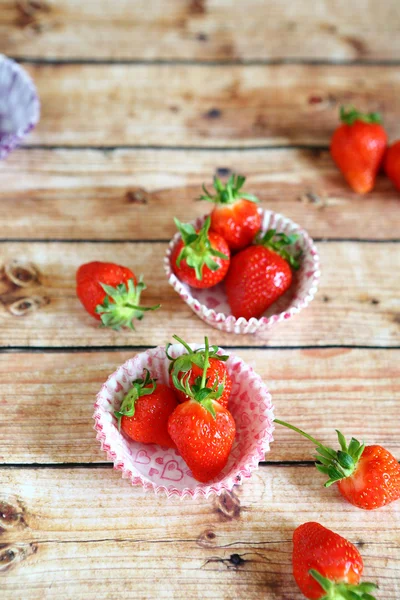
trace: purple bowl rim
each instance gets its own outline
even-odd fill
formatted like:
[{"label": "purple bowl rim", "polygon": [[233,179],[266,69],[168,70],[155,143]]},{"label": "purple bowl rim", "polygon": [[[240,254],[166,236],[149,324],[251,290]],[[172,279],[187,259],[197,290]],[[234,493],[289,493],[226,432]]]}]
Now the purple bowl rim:
[{"label": "purple bowl rim", "polygon": [[24,137],[36,126],[39,121],[41,112],[41,105],[37,89],[32,78],[18,62],[1,53],[0,54],[0,66],[4,64],[18,75],[22,81],[32,93],[33,97],[32,106],[32,114],[26,126],[9,135],[5,145],[0,142],[0,147],[5,150],[6,155],[13,150]]}]

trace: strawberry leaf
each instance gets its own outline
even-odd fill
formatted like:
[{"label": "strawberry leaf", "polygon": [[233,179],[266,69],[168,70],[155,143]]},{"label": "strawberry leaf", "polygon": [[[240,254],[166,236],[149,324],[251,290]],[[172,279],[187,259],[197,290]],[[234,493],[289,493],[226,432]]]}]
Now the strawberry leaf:
[{"label": "strawberry leaf", "polygon": [[214,249],[211,245],[208,234],[211,221],[210,217],[207,217],[202,228],[197,233],[191,224],[182,224],[176,217],[174,221],[181,235],[184,246],[178,256],[175,264],[180,267],[181,262],[184,258],[188,266],[195,270],[196,278],[201,281],[204,264],[211,270],[215,271],[221,268],[219,264],[212,260],[212,257],[217,257],[226,260],[230,259],[228,256]]},{"label": "strawberry leaf", "polygon": [[246,179],[244,176],[232,174],[225,185],[222,182],[218,177],[214,177],[213,186],[217,194],[211,195],[203,184],[202,188],[204,192],[198,199],[212,202],[216,204],[225,205],[230,205],[242,199],[257,203],[259,202],[258,198],[254,195],[241,192],[241,188],[242,188]]},{"label": "strawberry leaf", "polygon": [[144,312],[149,311],[160,309],[160,304],[150,307],[140,306],[140,298],[142,291],[147,288],[141,277],[136,285],[133,279],[129,279],[127,283],[123,283],[113,287],[100,282],[100,284],[106,294],[102,304],[96,305],[95,312],[100,315],[102,325],[118,331],[123,327],[127,327],[134,330],[134,320],[142,320]]},{"label": "strawberry leaf", "polygon": [[337,431],[339,442],[341,449],[337,451],[325,446],[308,434],[294,426],[278,419],[274,421],[298,433],[314,443],[318,453],[317,457],[316,468],[321,472],[328,475],[329,479],[325,482],[324,486],[329,487],[334,483],[351,476],[355,472],[359,460],[365,448],[365,444],[357,441],[353,438],[348,446],[342,433]]},{"label": "strawberry leaf", "polygon": [[353,125],[356,121],[360,121],[371,124],[382,124],[382,119],[380,114],[376,112],[370,113],[364,113],[360,112],[353,106],[346,107],[342,106],[340,108],[340,120],[345,124],[349,125]]},{"label": "strawberry leaf", "polygon": [[132,387],[128,392],[123,399],[119,410],[114,411],[114,415],[118,421],[118,429],[120,429],[121,421],[123,416],[133,417],[135,413],[135,406],[138,399],[143,396],[150,395],[156,390],[156,379],[151,378],[149,371],[147,369],[143,369],[144,377],[137,379],[132,382]]},{"label": "strawberry leaf", "polygon": [[320,598],[323,600],[375,600],[377,599],[373,596],[368,593],[379,588],[377,585],[369,582],[361,583],[357,585],[337,582],[331,580],[323,576],[316,569],[311,569],[309,573],[319,584],[326,594]]},{"label": "strawberry leaf", "polygon": [[256,238],[255,242],[257,245],[261,245],[274,251],[287,261],[293,269],[297,270],[300,266],[299,260],[302,254],[301,250],[294,254],[293,253],[293,246],[297,241],[299,236],[295,234],[287,235],[283,233],[276,233],[276,229],[270,229],[263,235],[260,233]]}]

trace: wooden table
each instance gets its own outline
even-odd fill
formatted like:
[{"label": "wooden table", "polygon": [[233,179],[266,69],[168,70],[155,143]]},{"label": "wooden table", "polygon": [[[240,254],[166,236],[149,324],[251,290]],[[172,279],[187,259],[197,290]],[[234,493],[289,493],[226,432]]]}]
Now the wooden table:
[{"label": "wooden table", "polygon": [[[292,531],[303,522],[314,519],[354,541],[365,559],[365,579],[380,583],[379,599],[400,599],[400,502],[375,512],[360,511],[343,501],[335,489],[325,490],[312,462],[313,446],[280,427],[265,461],[245,485],[214,500],[179,501],[156,497],[123,481],[101,453],[92,426],[93,402],[101,383],[118,365],[142,349],[167,342],[174,333],[199,343],[206,335],[253,365],[272,392],[276,414],[297,424],[328,444],[335,444],[335,429],[383,445],[400,457],[399,422],[400,351],[399,254],[399,195],[383,175],[367,198],[352,193],[333,164],[327,149],[341,103],[353,103],[362,109],[382,111],[391,141],[400,137],[400,7],[397,0],[295,2],[206,0],[101,0],[52,2],[0,0],[0,51],[19,60],[36,81],[42,104],[41,124],[0,167],[1,232],[0,237],[0,405],[0,595],[2,600],[64,598],[301,599],[291,573]],[[248,176],[248,189],[260,196],[262,206],[283,213],[305,227],[316,240],[322,263],[322,279],[316,299],[300,316],[258,337],[221,334],[202,323],[167,285],[161,259],[174,230],[173,215],[185,221],[205,212],[205,206],[194,202],[202,183],[236,170]],[[134,333],[99,329],[76,300],[73,277],[79,264],[94,259],[115,261],[146,272],[148,304],[162,300],[162,311],[147,316]]]}]

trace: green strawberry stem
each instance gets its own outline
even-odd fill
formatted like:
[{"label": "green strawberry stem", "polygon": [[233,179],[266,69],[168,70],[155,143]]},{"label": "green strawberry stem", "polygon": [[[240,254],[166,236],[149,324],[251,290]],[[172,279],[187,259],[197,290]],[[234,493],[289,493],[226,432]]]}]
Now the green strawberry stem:
[{"label": "green strawberry stem", "polygon": [[208,234],[211,222],[209,215],[204,223],[203,227],[197,233],[193,225],[181,223],[177,218],[174,218],[175,223],[181,235],[184,246],[181,251],[176,261],[177,266],[180,267],[181,262],[184,258],[188,266],[194,268],[197,280],[202,280],[202,272],[205,264],[211,271],[217,271],[221,266],[212,258],[215,257],[228,260],[228,256],[214,249],[211,245]]},{"label": "green strawberry stem", "polygon": [[299,237],[296,233],[289,236],[283,233],[277,233],[275,229],[269,229],[263,236],[260,232],[257,236],[255,242],[257,245],[261,245],[274,251],[287,261],[293,269],[297,270],[300,266],[299,260],[302,254],[301,250],[294,255],[286,248],[294,245]]},{"label": "green strawberry stem", "polygon": [[118,411],[114,411],[114,415],[118,420],[118,429],[120,430],[121,421],[123,416],[133,417],[135,413],[135,406],[138,399],[143,396],[152,394],[156,388],[156,379],[151,378],[148,370],[143,368],[144,378],[135,379],[132,383],[132,387],[125,396]]},{"label": "green strawberry stem", "polygon": [[[172,379],[175,387],[193,400],[200,404],[216,419],[216,413],[213,404],[213,400],[218,400],[223,394],[225,382],[219,383],[217,379],[211,388],[207,388],[207,371],[210,365],[209,359],[210,351],[209,342],[207,337],[205,337],[205,342],[204,357],[202,365],[202,376],[196,377],[196,381],[193,385],[189,385],[190,369],[186,371],[179,381],[179,379],[175,370],[175,365],[172,374]],[[189,355],[183,355],[187,357]]]},{"label": "green strawberry stem", "polygon": [[322,597],[321,600],[376,600],[376,598],[369,593],[379,588],[376,584],[367,582],[355,585],[344,583],[336,583],[327,578],[323,577],[318,571],[311,569],[309,572],[312,577],[316,580],[327,594]]},{"label": "green strawberry stem", "polygon": [[[188,354],[184,354],[174,359],[173,357],[169,355],[169,349],[172,344],[168,343],[166,347],[166,353],[167,357],[171,362],[169,368],[169,373],[173,372],[177,376],[179,372],[186,373],[192,368],[192,364],[196,364],[199,368],[204,369],[205,359],[205,350],[201,348],[194,350],[181,338],[175,334],[173,338],[181,344],[187,350]],[[218,346],[214,345],[209,348],[208,358],[216,358],[221,361],[225,361],[230,357],[227,355],[218,355]]]},{"label": "green strawberry stem", "polygon": [[142,292],[146,287],[141,276],[136,286],[133,279],[129,279],[127,283],[122,283],[114,287],[101,283],[100,284],[106,294],[102,304],[96,306],[95,312],[100,315],[102,325],[118,331],[123,327],[127,327],[134,330],[134,319],[141,320],[144,312],[148,311],[157,310],[161,306],[160,304],[150,307],[140,306],[140,297]]},{"label": "green strawberry stem", "polygon": [[340,118],[343,123],[349,125],[353,125],[357,121],[362,121],[366,123],[375,124],[382,124],[382,119],[380,114],[375,112],[371,113],[364,113],[360,112],[353,106],[346,107],[342,106],[340,108]]},{"label": "green strawberry stem", "polygon": [[365,444],[360,442],[353,437],[347,446],[345,438],[341,432],[336,429],[341,450],[336,451],[320,443],[311,436],[298,428],[286,422],[276,419],[275,422],[298,433],[315,444],[318,453],[316,457],[318,461],[314,464],[319,471],[329,476],[328,480],[323,486],[328,487],[334,483],[339,481],[352,475],[356,469],[359,460],[365,448]]},{"label": "green strawberry stem", "polygon": [[246,178],[240,175],[232,174],[226,184],[225,186],[218,177],[214,176],[213,186],[217,193],[214,195],[210,194],[203,183],[203,187],[204,194],[199,197],[198,200],[203,200],[212,202],[216,204],[230,205],[241,199],[245,199],[255,203],[259,202],[258,198],[254,195],[241,192],[241,188],[242,188]]}]

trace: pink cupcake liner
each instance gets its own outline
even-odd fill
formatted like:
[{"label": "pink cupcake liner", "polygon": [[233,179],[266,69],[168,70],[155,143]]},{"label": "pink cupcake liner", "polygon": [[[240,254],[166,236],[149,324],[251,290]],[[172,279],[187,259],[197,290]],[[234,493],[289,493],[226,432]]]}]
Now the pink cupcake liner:
[{"label": "pink cupcake liner", "polygon": [[[287,235],[296,234],[300,237],[295,246],[296,250],[302,250],[301,265],[299,270],[294,273],[293,282],[289,290],[276,301],[265,313],[260,319],[252,318],[248,320],[242,317],[236,318],[230,314],[230,309],[225,292],[223,282],[211,288],[205,289],[194,289],[178,279],[172,270],[170,260],[171,255],[180,238],[180,233],[175,234],[170,243],[164,259],[164,267],[169,283],[184,301],[195,313],[198,317],[213,327],[226,332],[241,334],[258,333],[269,329],[280,322],[288,319],[299,312],[311,302],[317,290],[320,274],[318,253],[314,243],[306,231],[289,219],[277,213],[260,209],[262,216],[261,231],[265,232],[269,229],[274,229]],[[207,215],[191,223],[197,228],[201,227]]]},{"label": "pink cupcake liner", "polygon": [[[250,476],[268,451],[274,428],[273,422],[274,417],[271,397],[263,382],[253,369],[232,353],[226,363],[227,369],[232,379],[232,391],[228,405],[236,424],[236,436],[227,465],[216,479],[206,485],[194,479],[187,465],[177,450],[163,448],[155,444],[144,444],[130,440],[123,433],[118,431],[117,422],[113,412],[120,407],[121,401],[131,386],[133,380],[142,376],[144,367],[161,383],[168,384],[169,380],[168,368],[170,364],[163,347],[157,347],[137,355],[118,368],[105,382],[97,396],[94,415],[96,437],[115,469],[122,471],[122,477],[130,480],[132,484],[142,485],[145,490],[153,490],[156,494],[164,493],[169,497],[208,497],[213,494],[219,495],[225,490],[230,490]],[[178,343],[168,349],[171,356],[176,357],[184,353],[185,349]],[[201,346],[195,344],[190,344],[193,350]],[[229,354],[219,348],[221,354]]]},{"label": "pink cupcake liner", "polygon": [[21,66],[14,61],[0,54],[0,159],[4,159],[17,145],[19,145],[26,134],[33,129],[39,120],[40,112],[40,105],[36,89],[31,79]]}]

